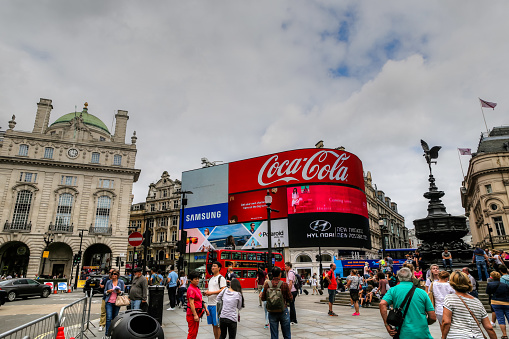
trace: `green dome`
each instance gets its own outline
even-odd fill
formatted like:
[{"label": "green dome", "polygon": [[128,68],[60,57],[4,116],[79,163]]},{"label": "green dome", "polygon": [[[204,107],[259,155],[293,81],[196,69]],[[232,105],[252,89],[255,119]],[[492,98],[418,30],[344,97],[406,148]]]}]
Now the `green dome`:
[{"label": "green dome", "polygon": [[109,134],[111,134],[110,133],[107,127],[100,119],[93,115],[88,113],[88,109],[85,107],[82,112],[74,112],[63,115],[50,125],[52,126],[59,123],[63,123],[72,121],[72,118],[73,120],[75,116],[82,116],[83,121],[85,124],[97,127],[105,131]]}]

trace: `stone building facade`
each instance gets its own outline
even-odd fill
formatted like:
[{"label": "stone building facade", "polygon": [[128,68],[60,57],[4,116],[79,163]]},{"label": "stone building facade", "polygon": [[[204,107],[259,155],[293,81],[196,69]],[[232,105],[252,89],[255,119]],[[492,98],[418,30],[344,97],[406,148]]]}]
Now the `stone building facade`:
[{"label": "stone building facade", "polygon": [[[509,126],[494,127],[489,134],[482,134],[479,143],[477,152],[473,153],[469,163],[468,170],[460,189],[462,204],[469,219],[469,223],[472,236],[473,246],[492,247],[491,242],[494,248],[506,249],[509,244],[509,230],[507,226],[509,222]],[[491,230],[491,241],[490,238],[490,228]]]},{"label": "stone building facade", "polygon": [[[73,256],[82,250],[81,265],[102,270],[115,266],[115,256],[125,256],[132,195],[132,184],[139,178],[140,170],[135,169],[136,149],[136,135],[132,136],[130,144],[125,143],[126,129],[129,117],[127,111],[119,110],[115,116],[115,134],[111,134],[105,124],[98,118],[88,112],[88,103],[81,112],[66,113],[49,125],[52,108],[52,100],[42,98],[38,104],[33,130],[29,132],[15,130],[15,116],[9,123],[9,129],[1,133],[0,150],[0,217],[4,225],[0,229],[0,274],[15,274],[33,277],[39,274],[51,276],[70,276],[73,268]],[[43,258],[45,249],[48,256]]]},{"label": "stone building facade", "polygon": [[[151,268],[154,267],[163,271],[167,269],[169,265],[176,264],[176,243],[178,238],[180,207],[180,195],[181,183],[179,179],[172,180],[167,171],[164,171],[160,179],[155,183],[150,184],[145,202],[132,205],[131,210],[130,231],[137,231],[144,234],[147,227],[150,231],[151,235],[151,243],[147,251],[147,266]],[[136,248],[138,264],[141,268],[141,261],[144,257],[145,247],[141,246]],[[128,248],[128,262],[132,263],[134,249],[130,245]]]}]

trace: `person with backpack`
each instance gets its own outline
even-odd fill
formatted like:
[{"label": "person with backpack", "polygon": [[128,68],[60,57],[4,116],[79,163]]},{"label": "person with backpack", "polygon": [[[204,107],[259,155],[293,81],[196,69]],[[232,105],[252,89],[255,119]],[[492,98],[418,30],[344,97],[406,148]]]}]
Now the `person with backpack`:
[{"label": "person with backpack", "polygon": [[332,263],[330,265],[330,270],[325,276],[325,280],[327,280],[328,284],[327,289],[328,287],[329,301],[329,310],[328,315],[331,316],[339,316],[333,312],[332,309],[333,303],[334,303],[337,286],[337,282],[336,277],[334,272],[336,268],[336,264]]},{"label": "person with backpack", "polygon": [[213,276],[209,279],[208,284],[208,289],[205,293],[206,296],[208,296],[208,303],[207,307],[210,314],[207,317],[207,323],[212,326],[215,339],[219,339],[220,334],[220,330],[218,318],[217,313],[217,296],[222,290],[226,288],[226,279],[219,273],[222,266],[220,262],[216,261],[212,263],[211,270]]},{"label": "person with backpack", "polygon": [[158,285],[162,285],[163,279],[163,277],[160,270],[157,271],[157,274],[155,268],[152,268],[151,270],[150,283],[151,286]]},{"label": "person with backpack", "polygon": [[281,329],[284,339],[291,339],[290,319],[287,305],[293,301],[293,297],[289,285],[281,280],[281,268],[274,266],[272,269],[272,275],[273,279],[265,282],[261,296],[262,301],[267,301],[266,305],[269,316],[271,339],[278,339],[279,324],[281,324]]},{"label": "person with backpack", "polygon": [[291,293],[293,297],[291,302],[290,303],[290,325],[294,325],[298,324],[297,317],[296,318],[295,300],[298,294],[298,287],[299,289],[298,282],[299,277],[292,269],[292,265],[289,261],[285,263],[285,268],[287,280],[287,282],[290,288]]},{"label": "person with backpack", "polygon": [[232,278],[228,288],[224,289],[217,295],[218,305],[222,305],[220,309],[218,309],[218,314],[220,326],[220,339],[226,339],[227,332],[229,335],[229,339],[235,339],[237,330],[237,323],[239,315],[238,312],[244,305],[244,298],[243,298],[241,285],[238,279]]},{"label": "person with backpack", "polygon": [[350,293],[350,297],[352,301],[355,308],[355,312],[351,315],[354,316],[360,316],[359,309],[359,289],[361,288],[362,282],[361,278],[358,275],[358,274],[357,270],[351,270],[350,274],[347,278],[347,284],[346,288],[348,288]]}]

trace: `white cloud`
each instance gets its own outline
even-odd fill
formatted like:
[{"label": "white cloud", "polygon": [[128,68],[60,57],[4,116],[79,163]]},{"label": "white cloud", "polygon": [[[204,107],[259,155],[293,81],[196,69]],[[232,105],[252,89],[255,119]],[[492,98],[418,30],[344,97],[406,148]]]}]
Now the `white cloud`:
[{"label": "white cloud", "polygon": [[[435,171],[438,187],[446,192],[444,200],[450,214],[462,214],[459,193],[461,174],[456,147],[475,148],[484,126],[477,97],[500,103],[494,111],[485,111],[489,127],[505,124],[504,86],[509,70],[505,58],[509,51],[505,36],[509,24],[505,18],[509,5],[504,2],[474,3],[433,1],[332,2],[282,1],[278,2],[188,1],[161,1],[148,4],[132,1],[71,3],[66,1],[38,2],[18,1],[4,4],[0,17],[0,126],[5,127],[12,114],[17,114],[18,129],[31,130],[39,97],[53,98],[52,120],[89,102],[89,109],[110,127],[115,109],[129,110],[128,138],[135,129],[138,135],[137,167],[142,169],[140,180],[134,187],[135,201],[144,201],[148,185],[167,170],[173,178],[180,178],[183,171],[199,167],[201,157],[227,162],[289,149],[312,147],[321,138],[328,147],[343,146],[360,157],[366,170],[372,171],[374,181],[398,206],[410,227],[412,220],[426,216],[427,167],[421,154],[419,139],[443,146]],[[463,162],[466,171],[467,157],[463,157]]]}]

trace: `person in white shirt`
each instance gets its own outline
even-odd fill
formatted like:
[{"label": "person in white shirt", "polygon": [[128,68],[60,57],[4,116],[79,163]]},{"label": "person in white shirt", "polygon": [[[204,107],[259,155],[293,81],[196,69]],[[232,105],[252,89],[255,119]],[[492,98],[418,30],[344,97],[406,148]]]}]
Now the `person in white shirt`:
[{"label": "person in white shirt", "polygon": [[219,273],[222,266],[221,262],[215,261],[212,265],[211,269],[213,276],[209,280],[208,285],[208,289],[205,293],[206,296],[208,296],[208,303],[207,307],[209,314],[207,317],[207,321],[209,325],[212,325],[215,339],[219,339],[220,333],[219,323],[217,315],[217,296],[226,286],[226,279]]},{"label": "person in white shirt", "polygon": [[312,295],[316,294],[315,293],[315,291],[317,295],[318,294],[317,287],[317,283],[316,272],[312,277],[311,281],[311,285],[313,290]]},{"label": "person in white shirt", "polygon": [[431,283],[439,280],[439,272],[440,274],[439,266],[435,264],[434,264],[430,266],[430,277],[426,279],[425,288],[426,293],[428,293]]},{"label": "person in white shirt", "polygon": [[430,291],[432,291],[434,299],[434,305],[436,316],[441,328],[442,328],[443,307],[444,303],[445,296],[449,294],[454,294],[455,291],[448,282],[450,274],[448,271],[441,271],[439,274],[439,280],[431,283],[430,287]]}]

